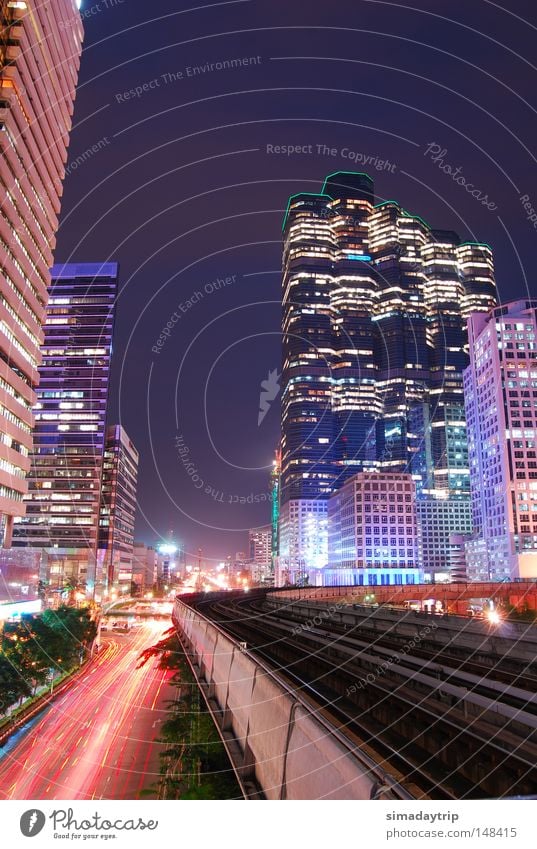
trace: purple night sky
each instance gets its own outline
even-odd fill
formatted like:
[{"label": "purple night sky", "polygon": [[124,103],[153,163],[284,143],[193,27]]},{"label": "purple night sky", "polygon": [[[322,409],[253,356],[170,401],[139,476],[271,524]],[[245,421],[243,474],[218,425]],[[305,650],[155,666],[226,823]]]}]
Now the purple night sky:
[{"label": "purple night sky", "polygon": [[[531,64],[537,32],[531,0],[474,0],[387,2],[376,0],[294,3],[281,0],[242,0],[202,5],[164,0],[151,4],[137,0],[85,0],[85,41],[55,262],[118,260],[121,265],[121,292],[117,314],[110,421],[121,421],[141,453],[137,538],[151,543],[172,531],[192,551],[220,559],[245,548],[246,529],[269,522],[268,475],[279,434],[278,398],[258,426],[260,384],[272,370],[280,370],[280,303],[281,223],[288,195],[300,191],[319,191],[326,174],[338,170],[368,171],[375,179],[378,201],[392,197],[436,227],[456,230],[463,238],[487,241],[494,249],[500,298],[507,300],[535,289],[534,266],[537,179],[532,146],[536,133],[536,67]],[[275,152],[277,146],[300,146],[300,153]]]}]

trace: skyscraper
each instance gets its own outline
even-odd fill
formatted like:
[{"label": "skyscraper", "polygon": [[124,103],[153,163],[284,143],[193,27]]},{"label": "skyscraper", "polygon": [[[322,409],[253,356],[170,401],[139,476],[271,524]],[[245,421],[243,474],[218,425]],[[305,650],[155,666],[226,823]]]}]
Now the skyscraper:
[{"label": "skyscraper", "polygon": [[48,306],[37,400],[34,410],[35,419],[34,442],[25,517],[16,521],[13,544],[47,549],[49,554],[50,581],[57,584],[66,581],[85,584],[91,593],[94,588],[106,416],[118,276],[117,263],[55,265],[52,270],[52,284]]},{"label": "skyscraper", "polygon": [[0,179],[1,199],[0,222],[0,459],[0,535],[6,546],[10,545],[14,517],[24,514],[23,497],[27,490],[25,476],[30,467],[32,415],[40,359],[39,348],[43,338],[42,332],[59,211],[83,33],[80,17],[75,0],[57,0],[53,3],[39,4],[1,0],[0,5]]},{"label": "skyscraper", "polygon": [[473,538],[467,545],[467,565],[469,578],[473,580],[498,580],[525,577],[537,578],[537,301],[521,300],[498,307],[487,314],[474,314],[469,321],[470,364],[464,373],[472,500]]},{"label": "skyscraper", "polygon": [[250,572],[253,583],[264,583],[272,579],[271,571],[272,559],[272,523],[264,526],[253,528],[249,530],[249,550]]},{"label": "skyscraper", "polygon": [[[453,488],[468,491],[468,470],[464,471],[464,452],[453,450],[464,425],[462,371],[467,362],[465,321],[470,310],[490,308],[497,302],[491,250],[487,245],[462,242],[454,232],[433,230],[426,222],[391,200],[375,205],[373,182],[367,174],[338,172],[327,177],[319,194],[301,193],[290,198],[284,220],[282,418],[280,560],[309,559],[300,546],[313,553],[318,569],[327,558],[326,536],[311,543],[304,537],[305,524],[291,518],[308,514],[315,535],[325,526],[326,499],[358,471],[406,472],[416,463],[433,480],[431,497],[449,497]],[[417,409],[431,430],[427,457],[422,454],[424,432],[417,430],[410,411]],[[427,488],[418,481],[419,492]],[[434,465],[427,473],[427,462]]]},{"label": "skyscraper", "polygon": [[258,565],[270,566],[272,546],[272,524],[249,529],[249,553],[250,561]]},{"label": "skyscraper", "polygon": [[107,428],[106,435],[102,476],[98,547],[98,574],[102,576],[105,592],[116,589],[120,592],[130,592],[132,579],[134,529],[136,509],[138,462],[138,451],[121,425],[112,425]]},{"label": "skyscraper", "polygon": [[279,528],[280,506],[280,450],[277,449],[270,476],[271,517],[271,573],[273,579],[274,577],[279,549]]}]

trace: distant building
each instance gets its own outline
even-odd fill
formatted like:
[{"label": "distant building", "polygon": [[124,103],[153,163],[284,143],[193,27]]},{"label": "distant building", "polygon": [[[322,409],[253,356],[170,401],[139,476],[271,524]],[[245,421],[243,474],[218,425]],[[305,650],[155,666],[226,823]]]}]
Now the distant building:
[{"label": "distant building", "polygon": [[262,564],[270,563],[272,546],[272,525],[261,526],[261,527],[250,529],[249,534],[249,558],[251,562]]},{"label": "distant building", "polygon": [[423,569],[425,582],[448,581],[452,579],[451,568],[456,552],[452,552],[452,539],[454,534],[469,534],[472,528],[471,519],[470,486],[465,410],[462,403],[440,403],[443,408],[440,414],[433,414],[430,403],[424,403],[411,409],[408,416],[411,457],[410,468],[416,481],[419,566]]},{"label": "distant building", "polygon": [[322,585],[322,570],[328,562],[328,502],[323,499],[292,499],[282,505],[280,511],[279,540],[279,555],[276,559],[275,583],[277,586],[286,584],[301,585],[307,584],[314,585]]},{"label": "distant building", "polygon": [[455,497],[443,499],[430,497],[417,498],[416,505],[418,544],[418,563],[424,574],[424,581],[430,582],[455,580],[456,574],[452,574],[453,563],[457,563],[457,574],[460,573],[460,550],[453,551],[453,545],[458,546],[454,541],[454,535],[470,535],[472,528],[470,495],[464,499]]},{"label": "distant building", "polygon": [[50,588],[73,583],[91,595],[99,597],[102,588],[97,569],[97,552],[101,487],[114,322],[118,280],[118,265],[114,263],[54,265],[39,375],[41,381],[36,391],[34,443],[26,498],[26,516],[16,520],[12,545],[46,549],[48,554]]},{"label": "distant building", "polygon": [[185,576],[185,557],[184,546],[174,542],[171,534],[169,540],[161,542],[157,546],[157,551],[159,555],[158,583],[159,589],[167,590]]},{"label": "distant building", "polygon": [[230,577],[235,581],[246,578],[251,575],[250,571],[251,563],[249,555],[249,552],[240,551],[235,553],[229,569]]},{"label": "distant building", "polygon": [[415,487],[411,474],[399,473],[374,473],[360,472],[347,481],[328,501],[329,538],[328,565],[323,571],[323,585],[368,585],[412,584],[420,582],[420,571],[418,567],[418,556]]},{"label": "distant building", "polygon": [[135,542],[133,548],[132,571],[132,581],[135,583],[140,594],[153,591],[156,587],[159,575],[159,567],[162,572],[161,558],[156,549],[140,542]]},{"label": "distant building", "polygon": [[123,427],[118,424],[107,427],[102,477],[101,500],[99,519],[98,559],[99,567],[102,573],[106,593],[114,590],[131,591],[134,530],[136,507],[138,464],[138,452]]},{"label": "distant building", "polygon": [[493,309],[487,315],[477,314],[470,317],[469,324],[470,366],[464,371],[464,378],[472,500],[473,538],[466,545],[468,577],[472,580],[502,580],[523,577],[537,578],[537,301],[519,300]]},{"label": "distant building", "polygon": [[277,449],[270,476],[271,514],[271,576],[274,581],[277,559],[279,551],[279,534],[280,512],[280,490],[281,454],[279,449]]},{"label": "distant building", "polygon": [[249,550],[250,572],[253,584],[257,584],[266,583],[272,579],[272,535],[273,531],[272,524],[256,528],[249,530]]}]

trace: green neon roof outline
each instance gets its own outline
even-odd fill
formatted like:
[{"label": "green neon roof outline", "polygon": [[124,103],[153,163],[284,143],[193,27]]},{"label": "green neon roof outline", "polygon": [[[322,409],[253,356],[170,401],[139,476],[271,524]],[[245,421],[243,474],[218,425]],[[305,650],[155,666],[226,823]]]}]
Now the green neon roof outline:
[{"label": "green neon roof outline", "polygon": [[413,214],[408,211],[402,208],[402,212],[404,216],[409,217],[415,219],[419,221],[428,229],[432,229],[428,223],[420,216],[415,214]]},{"label": "green neon roof outline", "polygon": [[408,210],[404,209],[398,201],[390,199],[378,204],[373,207],[376,209],[388,204],[393,204],[400,208],[402,213],[405,217],[409,217],[420,221],[427,229],[431,229],[430,225],[420,216],[409,212]]},{"label": "green neon roof outline", "polygon": [[460,243],[459,247],[466,246],[474,246],[485,247],[489,249],[492,253],[492,248],[488,243],[473,241],[466,241],[461,243]]},{"label": "green neon roof outline", "polygon": [[374,206],[374,210],[388,204],[394,204],[398,206],[399,207],[401,206],[399,202],[395,200],[389,199]]},{"label": "green neon roof outline", "polygon": [[320,193],[301,192],[293,194],[289,197],[285,213],[282,228],[282,232],[285,228],[291,204],[293,199],[304,195],[310,197],[320,198],[324,197],[330,200],[334,200],[331,196],[325,193]]},{"label": "green neon roof outline", "polygon": [[356,176],[364,176],[373,182],[373,178],[367,172],[363,172],[347,171],[338,170],[338,171],[333,172],[326,176],[323,184],[322,191],[324,193],[327,183],[330,178],[335,176],[338,174],[346,174]]}]

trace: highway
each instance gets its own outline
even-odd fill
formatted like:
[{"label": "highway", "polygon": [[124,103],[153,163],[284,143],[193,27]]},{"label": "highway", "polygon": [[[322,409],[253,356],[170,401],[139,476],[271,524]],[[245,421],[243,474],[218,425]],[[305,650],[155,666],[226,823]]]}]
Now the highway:
[{"label": "highway", "polygon": [[84,675],[26,729],[0,749],[0,799],[69,799],[138,799],[159,777],[159,744],[155,742],[165,711],[165,702],[177,692],[168,682],[172,673],[158,669],[158,660],[150,660],[141,669],[136,669],[140,652],[156,643],[170,622],[149,620],[127,634],[110,633],[103,637],[102,648]]}]

